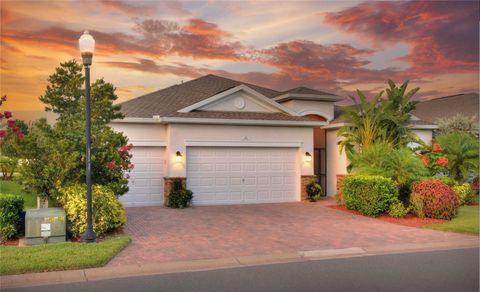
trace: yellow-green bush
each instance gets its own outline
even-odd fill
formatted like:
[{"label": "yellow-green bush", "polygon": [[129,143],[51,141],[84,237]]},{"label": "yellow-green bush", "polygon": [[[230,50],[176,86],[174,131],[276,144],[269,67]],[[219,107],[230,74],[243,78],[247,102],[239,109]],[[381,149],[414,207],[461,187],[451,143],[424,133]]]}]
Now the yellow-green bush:
[{"label": "yellow-green bush", "polygon": [[456,185],[452,187],[453,190],[457,196],[459,200],[461,205],[468,204],[472,203],[474,200],[474,196],[473,194],[471,185],[468,183],[464,183],[460,185]]},{"label": "yellow-green bush", "polygon": [[398,218],[405,217],[410,211],[410,207],[405,207],[403,203],[399,200],[391,204],[388,210],[388,214],[393,217]]},{"label": "yellow-green bush", "polygon": [[[94,185],[92,193],[93,223],[93,228],[97,236],[110,231],[120,228],[125,224],[126,220],[125,210],[122,204],[118,200],[112,190],[105,186],[99,185]],[[87,220],[86,219],[86,187],[83,183],[82,185],[75,185],[60,189],[59,201],[66,211],[67,216],[68,228],[74,237],[80,236],[85,232]]]}]

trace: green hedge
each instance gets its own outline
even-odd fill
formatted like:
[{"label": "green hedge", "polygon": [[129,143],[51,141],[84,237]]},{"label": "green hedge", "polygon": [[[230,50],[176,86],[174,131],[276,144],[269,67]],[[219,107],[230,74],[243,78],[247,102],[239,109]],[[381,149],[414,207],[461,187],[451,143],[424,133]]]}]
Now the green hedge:
[{"label": "green hedge", "polygon": [[21,233],[23,220],[24,216],[23,210],[24,202],[23,197],[19,195],[7,194],[0,194],[0,236],[4,239],[11,239],[17,237]]},{"label": "green hedge", "polygon": [[383,212],[388,211],[391,204],[398,201],[398,191],[394,183],[391,179],[380,176],[358,175],[351,176],[348,176],[343,179],[341,188],[344,198],[345,206],[349,209],[360,211],[362,214],[370,216],[376,216]]},{"label": "green hedge", "polygon": [[[126,222],[125,210],[123,206],[118,200],[112,190],[105,186],[99,185],[94,185],[92,195],[93,221],[93,228],[97,236],[107,232],[115,230],[122,227]],[[70,233],[75,237],[81,236],[86,230],[86,185],[74,185],[72,186],[60,189],[59,202],[65,209],[67,217],[67,226]]]}]

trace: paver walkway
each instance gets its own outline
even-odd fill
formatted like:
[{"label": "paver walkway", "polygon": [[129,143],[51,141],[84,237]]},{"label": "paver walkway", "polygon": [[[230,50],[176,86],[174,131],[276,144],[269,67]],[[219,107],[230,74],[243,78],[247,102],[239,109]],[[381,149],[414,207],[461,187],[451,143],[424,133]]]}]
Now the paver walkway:
[{"label": "paver walkway", "polygon": [[283,203],[279,204],[266,204],[196,207],[185,209],[171,209],[159,207],[127,208],[128,220],[124,231],[132,238],[132,243],[108,264],[112,266],[134,264],[148,264],[175,261],[282,253],[310,250],[356,247],[379,246],[385,244],[431,243],[475,238],[474,236],[416,228],[392,224],[375,219],[351,214],[325,207],[325,203]]}]

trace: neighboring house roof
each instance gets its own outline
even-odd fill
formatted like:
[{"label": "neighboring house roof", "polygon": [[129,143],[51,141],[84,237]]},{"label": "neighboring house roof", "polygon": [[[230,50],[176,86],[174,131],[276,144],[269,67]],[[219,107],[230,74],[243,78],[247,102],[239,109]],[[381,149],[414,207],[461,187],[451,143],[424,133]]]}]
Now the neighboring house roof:
[{"label": "neighboring house roof", "polygon": [[437,98],[420,102],[416,107],[416,110],[412,113],[417,117],[428,122],[435,123],[437,119],[442,118],[449,117],[460,114],[471,117],[475,117],[475,123],[479,122],[479,93],[464,93],[466,94],[461,94]]},{"label": "neighboring house roof", "polygon": [[[416,105],[416,109],[412,112],[411,124],[415,126],[429,126],[434,125],[438,118],[450,117],[460,113],[465,116],[474,117],[477,124],[479,121],[479,93],[465,93],[461,94],[421,101]],[[334,106],[334,113],[335,119],[329,124],[338,124],[346,122],[342,117],[342,109],[346,106]]]},{"label": "neighboring house roof", "polygon": [[333,94],[317,90],[301,86],[302,87],[298,87],[282,92],[282,94],[290,93],[300,94],[304,94],[323,95],[333,95]]},{"label": "neighboring house roof", "polygon": [[[122,113],[129,118],[152,118],[153,116],[168,117],[203,118],[226,119],[243,119],[266,120],[305,121],[310,121],[309,118],[290,115],[286,113],[240,112],[214,111],[203,111],[177,112],[180,110],[240,85],[245,85],[268,98],[272,98],[285,93],[279,91],[210,74],[190,81],[165,88],[122,103],[120,104]],[[298,87],[291,90],[318,94],[325,94],[323,92],[304,87]]]}]

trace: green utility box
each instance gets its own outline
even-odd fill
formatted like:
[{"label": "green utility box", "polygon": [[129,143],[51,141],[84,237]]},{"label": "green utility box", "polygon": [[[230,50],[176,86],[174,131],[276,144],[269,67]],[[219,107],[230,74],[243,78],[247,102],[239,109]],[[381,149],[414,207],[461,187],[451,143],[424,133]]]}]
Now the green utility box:
[{"label": "green utility box", "polygon": [[60,208],[40,208],[36,209],[29,209],[26,211],[25,222],[25,245],[31,245],[49,243],[64,242],[66,239],[66,215],[64,210]]}]

